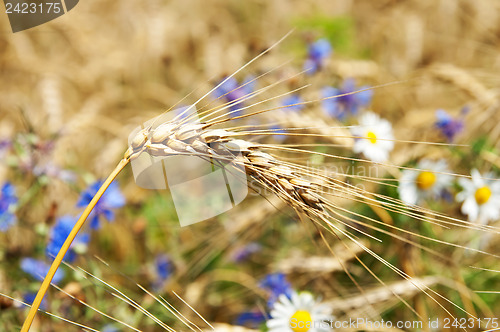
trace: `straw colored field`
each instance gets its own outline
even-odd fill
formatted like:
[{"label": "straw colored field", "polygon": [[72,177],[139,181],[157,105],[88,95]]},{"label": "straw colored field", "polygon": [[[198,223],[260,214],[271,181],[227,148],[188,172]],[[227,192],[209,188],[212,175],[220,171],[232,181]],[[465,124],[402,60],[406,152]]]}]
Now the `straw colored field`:
[{"label": "straw colored field", "polygon": [[[283,80],[258,98],[266,99],[309,85],[298,92],[303,100],[318,100],[325,85],[339,87],[346,78],[354,78],[359,86],[375,86],[369,108],[391,123],[396,141],[388,163],[403,167],[415,167],[420,159],[445,159],[452,172],[468,176],[473,168],[499,176],[500,120],[498,89],[500,81],[500,3],[494,0],[270,1],[257,0],[117,1],[81,1],[70,13],[39,27],[12,34],[5,14],[0,23],[0,185],[10,181],[16,187],[16,224],[0,234],[0,292],[18,299],[37,290],[40,283],[21,270],[20,261],[28,256],[47,260],[45,250],[56,220],[65,215],[78,215],[82,210],[74,206],[90,183],[106,177],[126,151],[128,135],[134,128],[175,105],[189,105],[293,29],[284,41],[235,76],[240,82],[250,75],[264,75],[256,80],[257,89]],[[267,274],[281,271],[296,291],[309,291],[324,301],[339,321],[355,317],[401,321],[444,319],[448,317],[469,318],[460,308],[479,318],[500,318],[499,274],[469,267],[499,270],[498,220],[492,220],[485,231],[476,233],[469,229],[444,229],[386,209],[366,206],[344,198],[334,198],[340,207],[434,239],[486,251],[492,256],[422,240],[417,243],[446,257],[450,262],[366,226],[359,229],[383,241],[379,242],[359,233],[361,243],[423,284],[444,295],[434,301],[350,241],[344,246],[333,236],[327,237],[333,256],[314,224],[301,221],[291,208],[271,195],[260,196],[253,191],[243,203],[224,215],[181,229],[169,192],[140,189],[135,183],[129,167],[116,179],[127,204],[116,211],[114,223],[102,222],[101,229],[87,231],[92,239],[71,267],[61,267],[67,272],[59,287],[94,307],[143,331],[160,330],[156,322],[107,292],[101,282],[83,275],[78,266],[107,282],[139,302],[159,320],[181,331],[189,330],[165,308],[135,286],[135,282],[164,297],[205,330],[208,326],[172,293],[172,289],[220,331],[232,330],[243,312],[269,313],[269,292],[258,285]],[[292,135],[281,142],[271,135],[250,138],[270,143],[287,144],[320,153],[314,156],[282,152],[284,159],[339,172],[338,178],[375,193],[398,199],[397,185],[404,169],[349,160],[322,158],[322,153],[360,159],[364,156],[351,152],[354,140],[348,126],[357,125],[357,118],[337,119],[325,114],[321,101],[307,105],[298,113],[271,112],[236,124],[253,126],[277,122],[283,127],[315,127],[304,136]],[[68,298],[60,290],[51,289],[45,310],[99,330],[126,328]],[[313,76],[302,72],[309,44],[325,37],[334,49],[324,68]],[[445,199],[424,201],[421,206],[467,221],[454,197],[462,189],[456,182]],[[451,144],[435,126],[437,109],[444,109],[457,118],[463,117],[464,125]],[[18,330],[27,312],[8,300],[0,300],[0,323],[6,331]],[[38,314],[33,331],[79,329],[60,320]],[[171,270],[161,283],[154,259],[167,253]],[[383,286],[355,259],[356,255],[384,282]],[[212,94],[199,105],[221,105]],[[234,257],[250,247],[253,252],[242,261]],[[384,186],[363,179],[370,175],[388,183]],[[279,107],[285,96],[268,101],[269,107]],[[488,329],[475,323],[467,330]],[[411,141],[447,144],[419,144]],[[469,112],[460,114],[465,105]]]}]

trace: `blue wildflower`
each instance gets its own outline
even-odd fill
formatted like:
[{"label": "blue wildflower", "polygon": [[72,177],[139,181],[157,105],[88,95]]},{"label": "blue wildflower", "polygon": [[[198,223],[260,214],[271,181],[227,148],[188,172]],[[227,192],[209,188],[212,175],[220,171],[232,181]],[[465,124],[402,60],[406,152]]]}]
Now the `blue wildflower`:
[{"label": "blue wildflower", "polygon": [[280,104],[283,106],[283,110],[288,111],[298,112],[304,108],[303,100],[300,96],[296,94],[292,94],[283,99],[282,103]]},{"label": "blue wildflower", "polygon": [[[287,111],[297,112],[301,111],[304,107],[303,100],[299,95],[295,94],[291,94],[283,99],[280,106],[283,106],[282,110],[286,112]],[[280,125],[274,125],[269,128],[277,135],[273,135],[273,138],[278,141],[283,141],[287,136],[278,134],[283,133],[287,132],[284,129],[283,131]]]},{"label": "blue wildflower", "polygon": [[463,107],[461,113],[460,117],[454,118],[448,113],[442,109],[438,109],[436,112],[436,116],[437,120],[435,123],[435,125],[447,139],[449,142],[453,141],[454,137],[463,130],[464,126],[464,116],[468,111],[468,107]]},{"label": "blue wildflower", "polygon": [[172,273],[173,268],[172,263],[169,257],[165,254],[161,254],[156,257],[155,262],[156,271],[159,279],[164,280],[168,279]]},{"label": "blue wildflower", "polygon": [[232,259],[233,261],[238,263],[248,259],[248,257],[255,253],[261,251],[262,247],[259,243],[252,242],[242,248],[238,250],[233,254]]},{"label": "blue wildflower", "polygon": [[265,320],[266,322],[266,317],[262,312],[258,311],[250,311],[248,312],[244,312],[239,315],[236,320],[236,325],[249,327],[250,328],[258,328]]},{"label": "blue wildflower", "polygon": [[269,274],[264,278],[260,281],[259,286],[264,289],[268,290],[270,292],[270,296],[268,300],[268,306],[271,308],[278,299],[278,298],[282,293],[290,299],[293,292],[291,285],[286,279],[284,273],[275,273],[273,274]]},{"label": "blue wildflower", "polygon": [[174,116],[174,119],[179,120],[177,121],[183,120],[190,119],[191,122],[195,122],[198,120],[198,116],[194,117],[192,116],[197,115],[197,110],[195,106],[193,105],[190,105],[186,106],[181,106],[171,111]]},{"label": "blue wildflower", "polygon": [[307,74],[313,74],[320,70],[324,67],[325,61],[331,54],[333,50],[331,44],[327,39],[323,38],[318,40],[315,42],[310,44],[308,48],[308,57],[304,64],[304,70],[307,70]]},{"label": "blue wildflower", "polygon": [[230,103],[229,109],[230,107],[231,116],[238,116],[243,115],[239,108],[243,107],[243,101],[244,97],[250,94],[254,91],[255,86],[255,82],[253,77],[248,77],[244,80],[241,86],[234,77],[226,78],[221,81],[222,84],[216,88],[213,92],[217,98],[224,98],[225,102]]},{"label": "blue wildflower", "polygon": [[277,141],[280,142],[285,141],[286,135],[280,135],[286,133],[286,130],[282,129],[282,127],[278,124],[276,124],[271,126],[270,125],[269,130],[274,133],[276,134],[271,136]]},{"label": "blue wildflower", "polygon": [[[109,221],[113,221],[115,216],[114,209],[119,208],[125,205],[125,199],[121,192],[117,183],[113,182],[111,184],[98,202],[90,215],[90,227],[93,229],[100,229],[100,218],[103,217]],[[101,181],[97,181],[92,184],[81,194],[80,199],[77,204],[77,207],[86,207],[95,195],[103,182]]]},{"label": "blue wildflower", "polygon": [[[34,302],[36,295],[36,293],[30,292],[23,294],[23,302],[29,304]],[[41,304],[40,303],[40,307],[42,310],[46,310],[47,308],[47,303],[46,298],[43,298]]]},{"label": "blue wildflower", "polygon": [[153,284],[153,288],[157,291],[160,291],[164,286],[167,281],[173,273],[173,265],[171,260],[168,255],[164,254],[156,255],[155,262],[155,266],[156,278]]},{"label": "blue wildflower", "polygon": [[[50,265],[43,261],[28,257],[21,260],[21,269],[25,272],[29,274],[34,278],[39,281],[43,281],[43,280],[50,268]],[[55,274],[52,280],[52,283],[57,284],[64,278],[64,273],[62,270],[58,269]]]},{"label": "blue wildflower", "polygon": [[360,107],[367,106],[371,101],[373,94],[373,90],[368,90],[334,98],[329,97],[333,97],[369,88],[368,86],[365,86],[357,88],[354,79],[346,79],[339,89],[327,86],[322,91],[323,98],[330,98],[322,101],[323,108],[326,114],[337,119],[342,119],[347,115],[353,115],[357,113]]},{"label": "blue wildflower", "polygon": [[103,332],[118,332],[121,330],[119,329],[113,325],[111,324],[107,324],[100,330]]},{"label": "blue wildflower", "polygon": [[[74,217],[70,216],[64,216],[59,218],[54,226],[51,231],[49,241],[46,250],[46,254],[50,257],[55,257],[59,251],[72,229],[76,221]],[[78,234],[64,258],[67,262],[72,262],[76,259],[77,251],[82,251],[86,248],[90,240],[90,236],[87,232]]]},{"label": "blue wildflower", "polygon": [[17,218],[13,211],[17,202],[17,198],[15,194],[15,187],[7,181],[2,187],[0,191],[0,231],[5,232],[16,222]]}]

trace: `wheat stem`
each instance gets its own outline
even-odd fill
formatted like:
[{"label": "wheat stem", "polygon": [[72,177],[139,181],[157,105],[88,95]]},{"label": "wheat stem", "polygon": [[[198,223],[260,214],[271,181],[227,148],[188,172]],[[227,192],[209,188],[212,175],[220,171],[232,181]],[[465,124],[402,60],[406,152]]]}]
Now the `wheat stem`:
[{"label": "wheat stem", "polygon": [[91,201],[85,209],[68,236],[55,258],[51,266],[40,287],[22,327],[21,332],[28,332],[38,310],[42,300],[46,293],[56,272],[71,244],[82,227],[85,221],[97,203],[111,183],[126,165],[128,164],[129,159],[127,154],[118,164],[99,189]]}]

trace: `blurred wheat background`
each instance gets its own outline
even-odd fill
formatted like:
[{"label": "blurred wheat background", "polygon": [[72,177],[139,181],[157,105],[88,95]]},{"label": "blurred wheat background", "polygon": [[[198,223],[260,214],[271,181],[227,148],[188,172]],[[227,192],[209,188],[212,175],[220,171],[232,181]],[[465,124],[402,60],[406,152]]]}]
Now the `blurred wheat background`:
[{"label": "blurred wheat background", "polygon": [[[469,145],[465,147],[421,145],[397,142],[390,159],[393,164],[414,166],[415,159],[444,157],[455,173],[469,175],[472,168],[496,172],[500,166],[500,119],[498,91],[500,80],[500,2],[493,0],[382,0],[310,1],[260,0],[112,1],[82,1],[68,14],[41,26],[12,35],[5,13],[0,25],[0,141],[11,142],[11,152],[1,154],[0,183],[14,183],[19,198],[16,225],[0,234],[0,292],[19,299],[36,290],[40,283],[19,268],[24,257],[43,257],[50,230],[59,216],[79,214],[75,206],[82,191],[95,180],[105,178],[126,150],[128,134],[139,124],[162,113],[191,92],[183,104],[193,101],[294,28],[290,37],[240,75],[257,74],[290,61],[278,71],[276,80],[300,72],[307,53],[307,44],[319,38],[327,38],[335,49],[324,71],[304,97],[314,100],[323,84],[335,85],[349,77],[370,86],[397,81],[402,82],[375,90],[371,109],[392,123],[396,139],[403,141],[447,142],[435,128],[436,109],[445,109],[455,117],[467,106],[463,129],[453,143]],[[348,250],[331,242],[339,257],[367,292],[363,298],[311,226],[298,221],[291,210],[273,198],[251,195],[237,208],[212,220],[180,229],[168,191],[143,190],[135,184],[129,168],[117,178],[127,205],[117,210],[114,222],[92,231],[88,247],[66,272],[61,288],[94,307],[143,331],[160,330],[156,323],[105,291],[103,284],[77,270],[77,265],[127,293],[162,321],[182,330],[187,330],[160,305],[134,285],[135,281],[165,298],[205,329],[204,323],[172,293],[172,289],[221,331],[232,330],[244,312],[266,312],[267,292],[258,284],[269,273],[284,272],[294,289],[310,291],[330,305],[336,318],[361,317],[391,320],[412,320],[416,317],[390,291],[368,275]],[[495,273],[461,268],[437,261],[430,264],[420,250],[388,242],[366,244],[384,258],[400,266],[478,317],[500,317],[500,301],[497,295],[465,292],[463,283],[475,290],[499,291],[500,277]],[[44,309],[99,330],[128,330],[83,306],[52,288]],[[445,318],[435,304],[366,255],[366,262],[391,288],[426,318]],[[6,331],[18,330],[27,311],[6,298],[0,304],[0,325]],[[458,254],[451,248],[445,254],[466,266],[477,265],[499,271],[497,257]],[[80,330],[70,324],[39,314],[32,331]],[[340,124],[325,117],[318,104],[311,106],[302,118],[295,119],[299,126],[316,121],[334,126]],[[395,224],[407,222],[404,218],[342,202],[345,206]],[[458,203],[431,203],[427,206],[463,220]],[[164,281],[155,269],[155,259],[168,255],[169,271]],[[500,254],[498,234],[492,233],[481,249]],[[461,231],[447,233],[444,240],[468,245]],[[399,178],[399,170],[381,168],[376,175]],[[466,316],[444,300],[441,304],[458,317]],[[242,260],[234,257],[250,247],[255,249]],[[287,83],[292,87],[304,84],[301,78]],[[383,193],[397,197],[394,187]],[[247,321],[246,329],[259,329]],[[378,190],[374,184],[365,185],[371,190]],[[367,309],[366,298],[370,298],[371,308]]]}]

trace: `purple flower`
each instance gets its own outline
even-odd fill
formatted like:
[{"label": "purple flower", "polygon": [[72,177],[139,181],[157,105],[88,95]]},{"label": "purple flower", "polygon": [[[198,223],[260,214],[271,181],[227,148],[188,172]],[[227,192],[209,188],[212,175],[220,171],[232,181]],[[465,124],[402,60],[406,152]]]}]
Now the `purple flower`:
[{"label": "purple flower", "polygon": [[0,191],[0,231],[5,232],[16,222],[17,218],[14,213],[14,209],[17,202],[17,198],[15,194],[15,187],[7,181],[2,187]]},{"label": "purple flower", "polygon": [[[263,248],[260,244],[253,242],[238,250],[233,254],[232,259],[235,262],[239,263],[243,261],[248,259],[250,255],[260,251]],[[274,136],[278,136],[280,135],[276,135]]]},{"label": "purple flower", "polygon": [[[347,115],[353,115],[357,113],[360,107],[367,106],[371,101],[373,94],[373,90],[368,90],[347,95],[338,97],[334,96],[342,95],[369,88],[368,86],[356,87],[355,79],[346,79],[340,88],[327,87],[323,88],[322,93],[323,98],[328,98],[322,101],[323,108],[326,114],[337,119],[342,119]],[[336,98],[330,98],[328,97],[334,97]]]},{"label": "purple flower", "polygon": [[213,92],[218,99],[223,98],[225,102],[229,103],[230,115],[234,117],[242,115],[240,108],[243,107],[243,99],[254,91],[255,86],[255,82],[253,77],[247,77],[240,86],[238,82],[234,77],[222,79],[222,81],[218,84],[223,83],[216,88]]},{"label": "purple flower", "polygon": [[[47,246],[46,251],[47,256],[51,257],[55,257],[59,251],[72,229],[77,220],[71,216],[64,216],[59,218],[54,226],[51,231],[49,241]],[[76,259],[77,251],[81,251],[85,250],[90,240],[90,235],[87,233],[80,233],[75,239],[71,245],[70,249],[66,254],[64,258],[67,262],[72,262]],[[74,248],[78,248],[76,252]]]},{"label": "purple flower", "polygon": [[12,145],[12,144],[11,140],[7,139],[3,139],[5,140],[0,140],[0,158],[3,158],[7,152],[7,151]]},{"label": "purple flower", "polygon": [[[21,260],[21,269],[30,275],[34,278],[39,281],[43,281],[43,280],[50,268],[50,265],[43,261],[28,257]],[[58,269],[55,274],[52,280],[52,283],[57,284],[64,278],[64,273],[62,270]]]},{"label": "purple flower", "polygon": [[250,328],[258,328],[258,326],[262,324],[266,319],[266,317],[262,312],[258,311],[251,311],[247,312],[244,312],[240,314],[236,320],[236,325],[249,327]]},{"label": "purple flower", "polygon": [[[17,136],[15,149],[17,160],[15,161],[20,170],[24,172],[31,172],[37,177],[43,177],[56,178],[69,183],[74,183],[76,180],[76,176],[74,172],[62,168],[52,161],[56,142],[55,138],[48,140],[43,140],[39,137],[33,134],[20,135]],[[2,155],[1,148],[2,143],[0,141],[0,156]]]},{"label": "purple flower", "polygon": [[[114,209],[119,208],[125,205],[125,199],[120,190],[117,183],[113,182],[111,184],[98,202],[90,215],[90,227],[93,229],[100,229],[100,218],[103,217],[109,221],[113,221],[115,216]],[[86,207],[95,195],[103,183],[102,181],[97,181],[92,184],[81,194],[80,199],[77,204],[77,207]]]},{"label": "purple flower", "polygon": [[76,177],[75,173],[69,170],[64,169],[49,161],[43,164],[33,165],[32,170],[33,174],[38,177],[45,176],[43,175],[53,178],[57,178],[64,182],[71,183],[76,183]]},{"label": "purple flower", "polygon": [[270,291],[270,296],[268,300],[268,306],[271,308],[278,299],[278,297],[282,294],[286,295],[290,299],[293,291],[290,283],[286,279],[284,273],[275,273],[273,274],[269,274],[264,278],[260,281],[259,286],[264,289]]},{"label": "purple flower", "polygon": [[460,116],[454,119],[449,113],[442,109],[438,109],[436,112],[436,116],[437,120],[435,123],[435,125],[447,139],[449,142],[453,141],[454,137],[463,130],[464,126],[464,116],[468,111],[468,107],[463,107]]},{"label": "purple flower", "polygon": [[327,39],[323,38],[318,40],[315,42],[310,44],[308,48],[308,57],[304,64],[304,70],[306,70],[308,74],[313,74],[323,68],[326,60],[331,54],[333,50],[330,43]]}]

